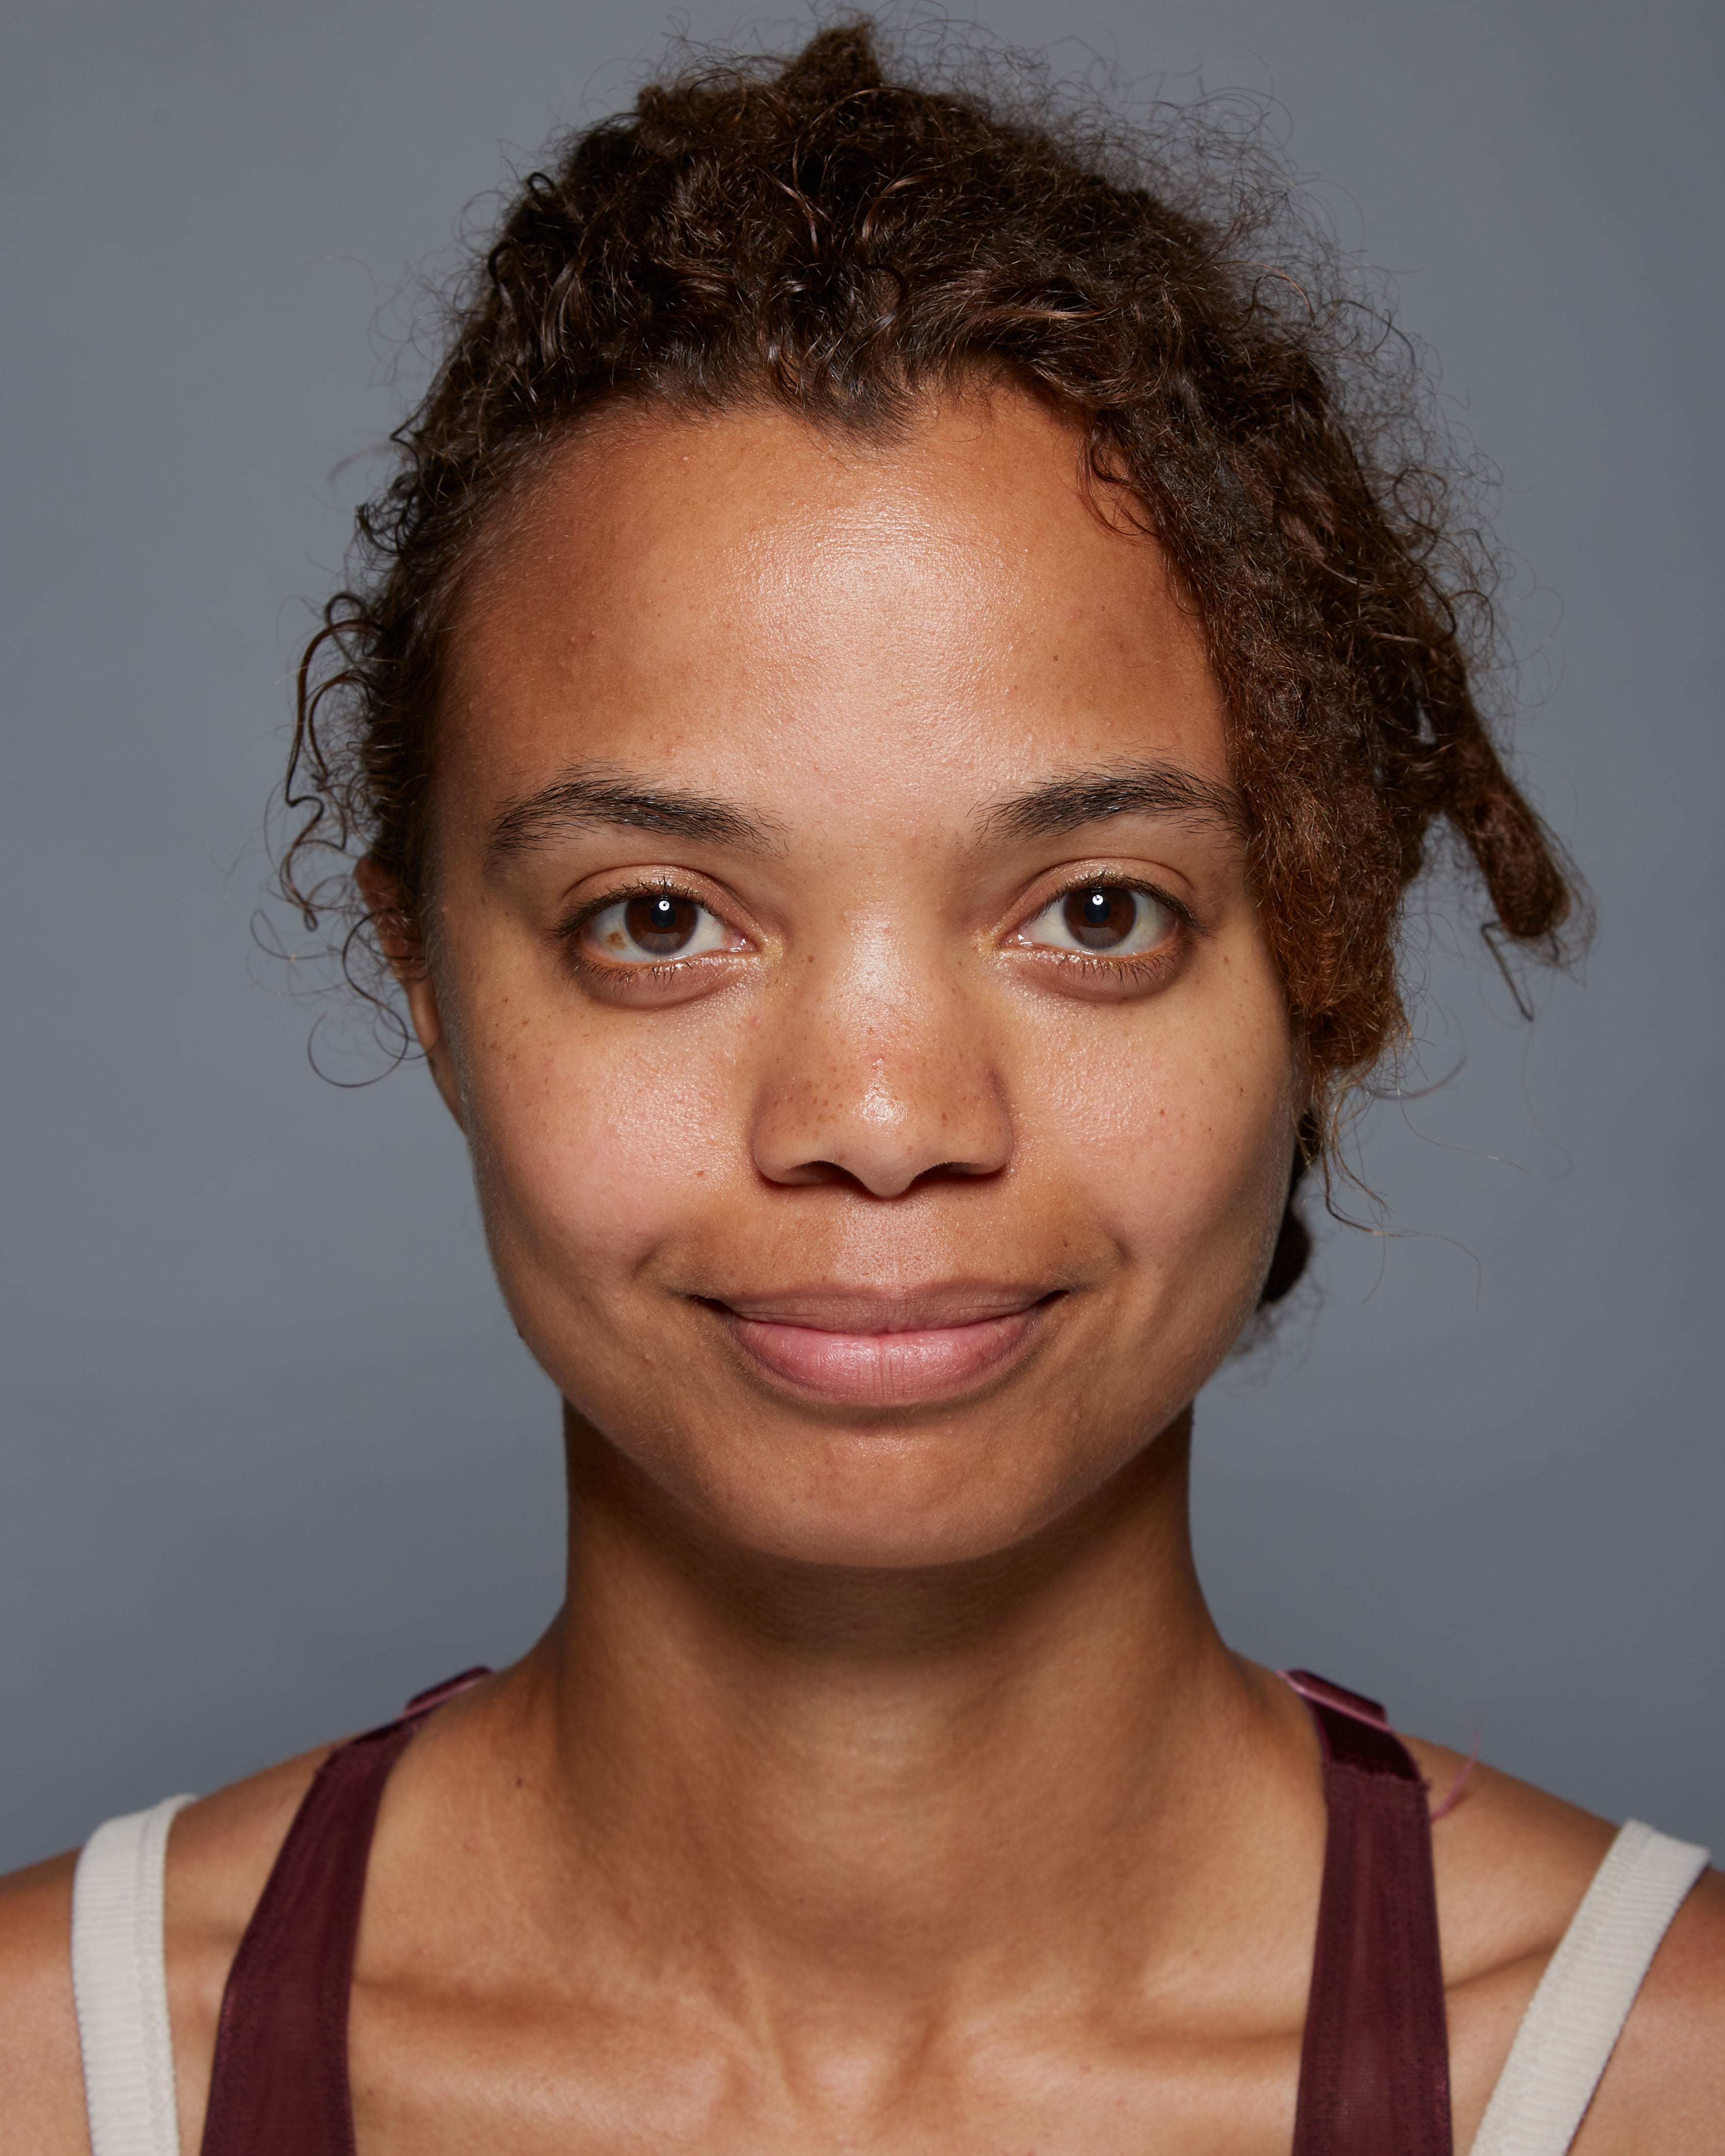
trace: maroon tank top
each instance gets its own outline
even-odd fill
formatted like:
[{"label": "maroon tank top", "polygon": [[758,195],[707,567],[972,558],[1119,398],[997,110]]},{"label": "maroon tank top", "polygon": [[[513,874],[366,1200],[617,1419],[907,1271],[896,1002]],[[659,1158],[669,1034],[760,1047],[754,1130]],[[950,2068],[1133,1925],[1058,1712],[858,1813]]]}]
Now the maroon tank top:
[{"label": "maroon tank top", "polygon": [[[1320,1907],[1301,2056],[1293,2156],[1452,2156],[1446,2034],[1426,1787],[1378,1704],[1301,1671],[1286,1676],[1309,1707],[1322,1740],[1327,1829]],[[488,1672],[476,1669],[415,1697],[401,1719],[339,1747],[321,1766],[299,1810],[234,1958],[222,2006],[201,2156],[356,2156],[347,2058],[347,2022],[355,1951],[372,1834],[388,1774],[429,1712]]]}]

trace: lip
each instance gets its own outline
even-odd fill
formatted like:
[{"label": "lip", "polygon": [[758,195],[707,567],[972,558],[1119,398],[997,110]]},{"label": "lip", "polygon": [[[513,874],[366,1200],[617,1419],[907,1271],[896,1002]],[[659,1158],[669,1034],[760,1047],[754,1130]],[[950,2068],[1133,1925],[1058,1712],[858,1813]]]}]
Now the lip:
[{"label": "lip", "polygon": [[957,1396],[999,1375],[1027,1352],[1054,1297],[1046,1287],[964,1281],[896,1292],[819,1287],[709,1300],[745,1361],[778,1387],[829,1403],[879,1409],[917,1404]]}]

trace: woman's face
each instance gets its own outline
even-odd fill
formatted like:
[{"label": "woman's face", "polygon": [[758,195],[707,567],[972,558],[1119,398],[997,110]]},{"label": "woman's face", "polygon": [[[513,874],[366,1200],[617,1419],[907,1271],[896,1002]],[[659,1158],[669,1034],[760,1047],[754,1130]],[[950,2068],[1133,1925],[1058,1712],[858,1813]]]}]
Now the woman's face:
[{"label": "woman's face", "polygon": [[1151,542],[1102,521],[1081,495],[1074,436],[1029,401],[1005,394],[948,402],[886,447],[826,435],[775,409],[697,421],[650,413],[605,420],[560,453],[470,579],[453,628],[439,741],[428,978],[413,997],[439,1082],[470,1139],[492,1255],[521,1333],[579,1415],[711,1532],[780,1557],[855,1566],[922,1566],[1001,1550],[1095,1491],[1184,1409],[1254,1308],[1286,1193],[1299,1086],[1283,995],[1249,887],[1216,685]]}]

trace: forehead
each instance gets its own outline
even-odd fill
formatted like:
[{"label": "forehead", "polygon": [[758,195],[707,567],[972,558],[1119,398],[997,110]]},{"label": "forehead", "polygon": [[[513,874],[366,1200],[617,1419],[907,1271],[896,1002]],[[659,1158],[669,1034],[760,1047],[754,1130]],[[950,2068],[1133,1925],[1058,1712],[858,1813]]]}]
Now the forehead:
[{"label": "forehead", "polygon": [[533,783],[571,759],[674,771],[680,781],[764,800],[813,784],[834,810],[891,816],[931,793],[966,807],[1058,766],[1162,756],[1218,779],[1227,775],[1223,715],[1197,624],[1176,596],[1153,542],[1097,512],[1080,481],[1081,444],[1072,430],[1027,398],[1003,393],[937,405],[884,444],[820,431],[778,408],[693,419],[649,409],[604,420],[557,450],[515,506],[465,589],[449,629],[440,721],[440,762],[454,799],[480,804]]}]

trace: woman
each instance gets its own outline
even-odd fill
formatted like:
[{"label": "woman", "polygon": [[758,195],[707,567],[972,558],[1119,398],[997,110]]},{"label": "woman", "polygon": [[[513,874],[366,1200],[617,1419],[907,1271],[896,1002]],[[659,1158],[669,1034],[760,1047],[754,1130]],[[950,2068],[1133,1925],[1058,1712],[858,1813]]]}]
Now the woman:
[{"label": "woman", "polygon": [[567,1604],[520,1666],[436,1688],[402,1722],[193,1803],[176,1799],[9,1884],[0,1932],[5,2145],[36,2152],[742,2150],[1608,2151],[1717,2148],[1725,1902],[1699,1851],[1597,1819],[1388,1727],[1370,1702],[1230,1655],[1193,1575],[1184,1499],[1194,1396],[1305,1255],[1291,1188],[1400,1026],[1394,942],[1400,898],[1446,829],[1481,880],[1499,944],[1554,957],[1573,894],[1470,699],[1466,571],[1430,469],[1396,458],[1370,358],[1158,171],[881,74],[865,33],[846,30],[780,68],[738,66],[653,91],[526,187],[490,255],[305,676],[285,883],[311,908],[314,850],[355,841],[367,921],[473,1159],[495,1269],[519,1332],[564,1396],[572,1530]]}]

